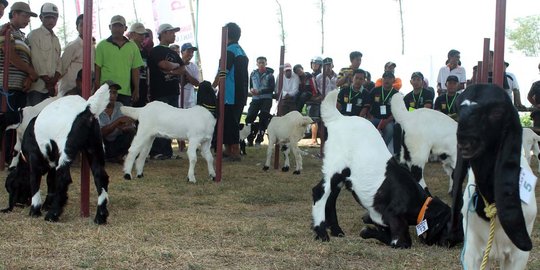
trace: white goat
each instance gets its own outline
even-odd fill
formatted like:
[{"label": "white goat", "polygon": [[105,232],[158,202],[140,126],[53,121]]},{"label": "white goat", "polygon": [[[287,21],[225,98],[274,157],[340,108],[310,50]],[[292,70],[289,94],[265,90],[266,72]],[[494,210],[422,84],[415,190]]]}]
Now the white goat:
[{"label": "white goat", "polygon": [[290,167],[289,153],[291,149],[295,157],[296,168],[293,174],[300,174],[302,167],[302,157],[297,143],[303,138],[307,126],[314,121],[308,116],[302,116],[302,114],[297,111],[292,111],[283,116],[277,117],[272,117],[267,129],[268,137],[269,141],[267,150],[266,161],[263,170],[267,170],[269,169],[271,157],[274,149],[274,144],[280,144],[285,158],[284,165],[281,170],[285,172],[288,171]]},{"label": "white goat", "polygon": [[138,178],[143,177],[143,171],[145,160],[149,153],[153,142],[156,137],[160,137],[183,140],[188,140],[190,145],[187,151],[189,161],[188,180],[195,184],[196,180],[194,171],[197,158],[196,150],[200,144],[201,153],[206,160],[210,177],[215,178],[215,173],[211,151],[211,142],[216,122],[216,118],[208,110],[201,106],[197,106],[187,109],[176,108],[160,101],[154,101],[141,108],[137,108],[125,106],[121,106],[121,112],[125,115],[139,121],[138,129],[124,163],[124,179],[131,179],[131,172],[134,161]]},{"label": "white goat", "polygon": [[443,168],[449,177],[449,187],[448,192],[450,193],[452,189],[452,173],[455,167],[457,151],[457,141],[456,136],[457,122],[448,116],[436,110],[424,108],[418,109],[411,112],[407,111],[401,94],[397,94],[392,97],[391,103],[392,113],[395,120],[402,128],[403,132],[400,149],[397,154],[400,162],[406,164],[409,168],[414,178],[426,189],[426,185],[423,174],[425,165],[429,160],[430,154],[437,156],[442,163]]},{"label": "white goat", "polygon": [[528,128],[523,128],[523,136],[522,143],[526,160],[529,165],[531,164],[531,157],[530,152],[532,149],[534,155],[538,162],[538,171],[540,174],[540,149],[538,144],[540,141],[540,136],[537,135],[532,129]]}]

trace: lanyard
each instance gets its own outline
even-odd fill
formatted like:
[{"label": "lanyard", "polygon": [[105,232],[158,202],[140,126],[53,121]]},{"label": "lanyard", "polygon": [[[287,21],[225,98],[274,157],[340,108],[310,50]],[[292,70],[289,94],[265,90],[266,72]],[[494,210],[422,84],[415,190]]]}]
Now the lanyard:
[{"label": "lanyard", "polygon": [[446,94],[446,102],[448,106],[448,113],[451,113],[452,104],[453,105],[457,95],[456,93],[453,98],[451,103],[449,105],[448,100],[448,94]]},{"label": "lanyard", "polygon": [[382,104],[385,104],[386,101],[394,89],[393,88],[389,91],[388,96],[387,95],[385,99],[384,94],[384,89],[385,88],[381,87],[382,92],[381,95],[383,100]]},{"label": "lanyard", "polygon": [[[413,95],[412,96],[415,103],[415,106],[419,105],[418,104],[415,97],[414,93],[414,89],[413,91]],[[420,101],[420,96],[421,98],[423,91],[423,87],[422,90],[421,89],[420,93],[418,97]]]},{"label": "lanyard", "polygon": [[358,95],[362,93],[363,87],[362,85],[358,93],[356,93],[351,99],[352,89],[353,91],[353,87],[351,84],[349,92],[349,102],[347,103],[351,103],[352,99],[356,98]]}]

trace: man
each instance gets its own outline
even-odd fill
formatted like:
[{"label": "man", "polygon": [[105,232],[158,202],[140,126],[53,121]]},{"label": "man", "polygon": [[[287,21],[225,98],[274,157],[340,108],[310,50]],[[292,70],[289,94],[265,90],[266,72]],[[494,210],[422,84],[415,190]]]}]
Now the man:
[{"label": "man", "polygon": [[5,8],[8,6],[8,2],[5,0],[0,0],[0,20],[3,17]]},{"label": "man", "polygon": [[199,70],[198,66],[195,63],[191,62],[195,51],[198,51],[198,48],[193,46],[191,43],[186,43],[182,45],[180,52],[182,60],[186,65],[186,72],[182,79],[183,87],[183,103],[180,99],[181,108],[190,108],[196,105],[196,99],[195,87],[198,87],[200,83]]},{"label": "man", "polygon": [[224,122],[223,143],[225,146],[224,156],[228,156],[228,161],[240,161],[239,132],[239,126],[243,108],[246,104],[248,92],[248,66],[249,60],[243,49],[238,43],[241,36],[241,29],[236,23],[230,22],[225,25],[228,30],[228,38],[227,55],[226,70],[221,70],[217,75],[212,86],[216,86],[220,77],[225,77],[224,112]]},{"label": "man", "polygon": [[338,103],[338,108],[341,114],[349,116],[359,116],[363,106],[363,103],[367,98],[369,94],[367,90],[364,87],[365,77],[366,75],[364,70],[360,69],[353,70],[353,77],[351,86],[346,87],[344,86],[340,88],[337,101]]},{"label": "man", "polygon": [[362,57],[362,53],[357,51],[352,51],[349,56],[351,64],[349,67],[343,68],[339,71],[339,74],[337,78],[336,86],[339,87],[343,87],[341,86],[347,87],[351,84],[354,70],[359,69],[359,68],[361,64]]},{"label": "man", "polygon": [[127,153],[135,134],[135,127],[134,122],[131,118],[124,116],[120,110],[122,103],[117,102],[118,91],[121,87],[120,85],[111,81],[105,81],[109,85],[110,97],[110,101],[104,111],[99,116],[99,121],[105,149],[105,157],[107,161],[121,164],[123,162],[123,158]]},{"label": "man", "polygon": [[129,39],[136,44],[139,50],[143,64],[139,70],[139,100],[132,105],[135,107],[143,107],[147,104],[148,100],[148,92],[147,69],[147,64],[148,54],[143,48],[142,44],[147,33],[147,31],[142,23],[135,23],[131,25],[128,35]]},{"label": "man", "polygon": [[313,58],[310,63],[310,67],[312,70],[311,74],[313,77],[314,78],[322,72],[323,59],[321,57],[317,56],[318,57]]},{"label": "man", "polygon": [[448,91],[444,94],[439,96],[435,101],[434,109],[443,113],[449,116],[457,121],[457,107],[460,105],[456,103],[457,96],[459,95],[458,90],[460,82],[458,77],[454,75],[449,75],[446,80],[445,87]]},{"label": "man", "polygon": [[459,85],[458,90],[464,89],[466,81],[467,81],[466,72],[464,68],[460,66],[460,52],[454,49],[453,49],[448,52],[447,57],[446,65],[440,68],[437,79],[437,92],[441,95],[445,94],[447,89],[445,85],[446,79],[448,76],[453,75],[457,76],[459,79]]},{"label": "man", "polygon": [[[179,89],[180,77],[185,74],[185,66],[178,53],[170,49],[169,45],[175,41],[176,37],[176,33],[180,31],[180,27],[174,27],[169,24],[161,24],[158,29],[158,40],[161,42],[151,50],[148,60],[148,65],[150,73],[150,97],[152,101],[160,101],[168,104],[174,107],[178,107],[179,95]],[[160,138],[155,138],[150,155],[155,159],[168,159],[172,158],[173,153],[170,139]]]},{"label": "man", "polygon": [[250,75],[250,92],[252,96],[251,102],[248,109],[247,115],[245,120],[246,124],[250,124],[254,122],[258,115],[260,125],[259,132],[255,140],[256,145],[259,145],[264,139],[264,135],[267,127],[272,105],[273,95],[275,88],[275,79],[273,74],[274,70],[267,67],[267,59],[263,56],[257,57],[257,69],[253,70]]},{"label": "man", "polygon": [[312,75],[308,72],[304,72],[303,68],[299,63],[293,67],[293,72],[298,76],[299,80],[299,87],[298,89],[299,93],[296,100],[297,106],[296,110],[302,113],[305,103],[313,97],[317,95],[316,84],[314,79]]},{"label": "man", "polygon": [[[390,72],[394,74],[395,74],[396,63],[392,62],[387,62],[384,67],[384,72]],[[393,86],[394,89],[398,91],[401,89],[402,85],[402,81],[400,78],[396,77]],[[373,87],[378,87],[382,86],[382,78],[380,78],[375,82],[375,86]]]},{"label": "man", "polygon": [[32,59],[32,63],[40,78],[30,86],[30,90],[27,94],[27,106],[32,106],[37,104],[47,98],[56,94],[55,86],[59,79],[62,71],[61,54],[61,49],[59,40],[52,29],[56,26],[59,14],[57,6],[51,3],[46,3],[42,5],[39,17],[42,23],[41,27],[31,31],[28,36],[31,50]]},{"label": "man", "polygon": [[139,100],[139,68],[144,65],[137,45],[122,35],[127,30],[125,18],[119,15],[115,15],[111,19],[109,27],[111,34],[110,38],[100,41],[96,48],[95,67],[95,82],[94,86],[96,90],[100,86],[107,80],[111,80],[117,82],[121,87],[117,100],[123,104],[129,106]]},{"label": "man", "polygon": [[408,110],[411,111],[421,108],[432,108],[434,99],[434,93],[424,88],[424,75],[420,72],[414,72],[411,76],[410,82],[413,87],[413,91],[412,91],[405,95],[403,99]]},{"label": "man", "polygon": [[[280,96],[278,102],[278,111],[277,115],[282,116],[292,111],[296,110],[297,106],[296,99],[299,92],[299,88],[300,80],[298,76],[293,72],[292,67],[290,63],[284,63],[284,71],[283,82]],[[276,93],[280,92],[279,91],[279,77],[276,86]]]},{"label": "man", "polygon": [[[82,69],[83,61],[83,14],[80,14],[76,20],[76,28],[78,33],[78,37],[74,40],[68,43],[64,50],[61,58],[62,66],[62,71],[63,77],[59,80],[58,91],[58,96],[64,96],[66,92],[72,89],[76,86],[75,82],[78,72]],[[95,47],[91,45],[91,62],[94,63],[95,55]],[[92,73],[94,70],[94,66],[92,63],[91,67]]]},{"label": "man", "polygon": [[504,62],[505,66],[504,67],[505,81],[504,79],[503,85],[505,90],[509,96],[513,101],[515,107],[519,110],[526,110],[525,106],[521,104],[521,98],[520,94],[519,85],[516,76],[512,73],[507,71],[509,64],[508,62]]},{"label": "man", "polygon": [[381,133],[384,140],[388,147],[389,151],[393,154],[394,150],[393,143],[393,138],[394,122],[390,106],[391,97],[398,92],[393,87],[395,80],[394,72],[385,72],[382,77],[382,81],[383,85],[379,87],[375,87],[371,92],[364,104],[360,116],[370,120]]},{"label": "man", "polygon": [[[25,34],[20,30],[25,28],[30,21],[30,17],[37,17],[37,14],[31,11],[29,5],[23,2],[16,2],[11,6],[11,10],[9,14],[10,22],[2,26],[0,33],[4,33],[8,27],[11,29],[9,59],[6,59],[11,63],[8,70],[9,74],[8,89],[3,90],[8,92],[7,99],[9,105],[5,111],[16,111],[26,106],[26,91],[30,88],[31,84],[38,79],[38,75],[31,64],[31,58],[30,49]],[[4,149],[10,149],[6,151],[3,151],[5,155],[5,159],[8,164],[11,160],[11,151],[13,148],[14,137],[15,135],[13,129],[6,132]],[[5,35],[0,35],[0,66],[3,66],[5,59],[4,45],[5,39]],[[3,85],[4,68],[0,68],[0,82]]]},{"label": "man", "polygon": [[[540,79],[532,84],[529,92],[527,96],[528,101],[531,103],[533,107],[533,111],[531,113],[531,117],[533,121],[533,126],[536,128],[540,128]],[[540,63],[538,66],[538,70],[540,71]]]}]

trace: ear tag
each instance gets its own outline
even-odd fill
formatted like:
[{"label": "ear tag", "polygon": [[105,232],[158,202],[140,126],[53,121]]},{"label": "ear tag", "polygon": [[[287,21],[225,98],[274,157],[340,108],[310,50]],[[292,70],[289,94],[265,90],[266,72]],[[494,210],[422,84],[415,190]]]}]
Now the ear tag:
[{"label": "ear tag", "polygon": [[528,204],[535,189],[537,178],[532,172],[522,167],[520,173],[519,183],[520,199],[521,199],[523,203]]},{"label": "ear tag", "polygon": [[417,235],[419,236],[426,232],[429,228],[428,229],[428,224],[426,219],[424,219],[417,225],[416,226]]}]

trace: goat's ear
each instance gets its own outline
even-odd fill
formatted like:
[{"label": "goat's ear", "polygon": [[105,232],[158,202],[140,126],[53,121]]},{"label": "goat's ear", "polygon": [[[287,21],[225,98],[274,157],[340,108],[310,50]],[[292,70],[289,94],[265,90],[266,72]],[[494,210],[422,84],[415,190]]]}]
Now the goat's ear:
[{"label": "goat's ear", "polygon": [[452,174],[453,183],[452,188],[452,196],[451,215],[448,234],[452,235],[457,238],[463,237],[459,233],[464,234],[461,228],[462,224],[459,220],[462,218],[460,214],[463,203],[463,193],[462,189],[463,183],[470,167],[469,161],[462,158],[461,152],[458,147],[457,152],[457,157],[456,166]]},{"label": "goat's ear", "polygon": [[528,234],[525,221],[523,214],[519,192],[520,162],[521,158],[522,136],[522,129],[516,112],[514,118],[509,120],[509,124],[504,134],[495,165],[494,180],[494,192],[498,215],[501,225],[511,241],[520,249],[524,251],[530,251],[532,248],[532,242]]}]

